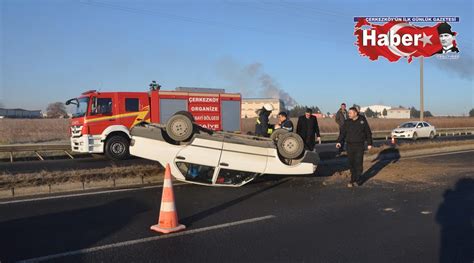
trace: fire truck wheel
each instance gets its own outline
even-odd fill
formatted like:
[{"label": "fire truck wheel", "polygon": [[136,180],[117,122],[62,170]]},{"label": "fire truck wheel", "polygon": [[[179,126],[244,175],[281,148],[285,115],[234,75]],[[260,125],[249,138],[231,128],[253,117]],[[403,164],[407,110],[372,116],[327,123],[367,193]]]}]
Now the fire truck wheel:
[{"label": "fire truck wheel", "polygon": [[178,114],[174,115],[167,121],[166,126],[166,131],[170,138],[178,142],[186,141],[186,140],[190,139],[193,134],[194,130],[193,124],[191,119],[187,116],[182,114]]},{"label": "fire truck wheel", "polygon": [[187,111],[179,111],[177,112],[173,115],[177,115],[180,114],[186,116],[190,119],[191,119],[192,122],[195,122],[194,116],[189,112]]},{"label": "fire truck wheel", "polygon": [[279,138],[277,142],[277,148],[279,153],[283,158],[288,159],[294,159],[298,157],[303,153],[304,149],[304,143],[302,139],[298,134],[294,133],[287,133],[279,136]]},{"label": "fire truck wheel", "polygon": [[129,155],[129,140],[126,138],[122,136],[117,135],[107,139],[105,147],[105,153],[108,158],[115,160],[122,160],[126,159]]},{"label": "fire truck wheel", "polygon": [[276,129],[271,135],[270,137],[272,140],[276,142],[282,134],[285,134],[289,132],[288,130],[284,129],[283,129],[279,128],[281,129]]}]

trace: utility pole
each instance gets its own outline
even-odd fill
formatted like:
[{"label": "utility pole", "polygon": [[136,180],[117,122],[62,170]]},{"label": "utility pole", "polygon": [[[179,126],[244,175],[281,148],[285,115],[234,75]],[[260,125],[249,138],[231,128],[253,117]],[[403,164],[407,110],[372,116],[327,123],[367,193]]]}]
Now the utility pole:
[{"label": "utility pole", "polygon": [[423,79],[423,56],[420,56],[420,121],[423,121],[424,115],[424,97],[423,84],[424,86]]}]

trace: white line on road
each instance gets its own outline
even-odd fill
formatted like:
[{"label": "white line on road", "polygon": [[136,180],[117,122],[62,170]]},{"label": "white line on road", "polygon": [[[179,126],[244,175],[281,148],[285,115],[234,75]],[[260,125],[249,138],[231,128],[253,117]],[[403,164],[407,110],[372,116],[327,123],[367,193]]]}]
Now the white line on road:
[{"label": "white line on road", "polygon": [[72,251],[56,254],[40,257],[24,260],[18,262],[36,262],[55,259],[76,255],[85,254],[104,250],[109,249],[122,247],[144,243],[159,240],[188,235],[219,229],[261,221],[271,219],[276,217],[273,215],[269,215],[260,217],[243,220],[212,226],[195,229],[171,234],[151,237],[127,241],[111,244],[89,248]]},{"label": "white line on road", "polygon": [[[19,203],[37,201],[49,200],[54,199],[58,199],[76,197],[94,195],[100,194],[115,193],[121,192],[136,191],[147,189],[156,188],[162,188],[162,185],[157,185],[153,186],[150,186],[135,188],[120,189],[101,191],[95,192],[81,193],[64,195],[52,196],[43,197],[27,199],[16,200],[6,201],[0,202],[0,205],[10,204],[15,203]],[[185,185],[187,183],[174,183],[173,186]]]}]

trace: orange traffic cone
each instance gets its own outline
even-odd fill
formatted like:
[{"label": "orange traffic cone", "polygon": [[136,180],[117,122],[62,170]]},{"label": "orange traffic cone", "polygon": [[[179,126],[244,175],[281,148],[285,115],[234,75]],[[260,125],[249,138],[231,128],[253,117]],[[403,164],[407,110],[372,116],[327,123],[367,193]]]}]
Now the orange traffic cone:
[{"label": "orange traffic cone", "polygon": [[395,137],[392,137],[391,140],[391,144],[396,144]]},{"label": "orange traffic cone", "polygon": [[159,219],[158,224],[150,226],[150,229],[158,232],[166,234],[179,231],[185,229],[185,226],[178,223],[178,217],[175,206],[174,195],[172,185],[171,173],[169,164],[166,165],[163,187],[162,199],[161,203]]}]

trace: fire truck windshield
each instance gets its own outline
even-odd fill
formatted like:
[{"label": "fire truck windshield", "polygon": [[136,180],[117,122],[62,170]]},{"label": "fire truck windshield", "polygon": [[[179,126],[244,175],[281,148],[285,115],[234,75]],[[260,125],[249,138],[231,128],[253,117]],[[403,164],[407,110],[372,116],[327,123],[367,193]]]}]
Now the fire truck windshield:
[{"label": "fire truck windshield", "polygon": [[81,117],[85,116],[85,115],[87,111],[89,102],[89,98],[87,97],[83,97],[85,98],[79,98],[77,99],[76,110],[72,117],[74,118]]}]

